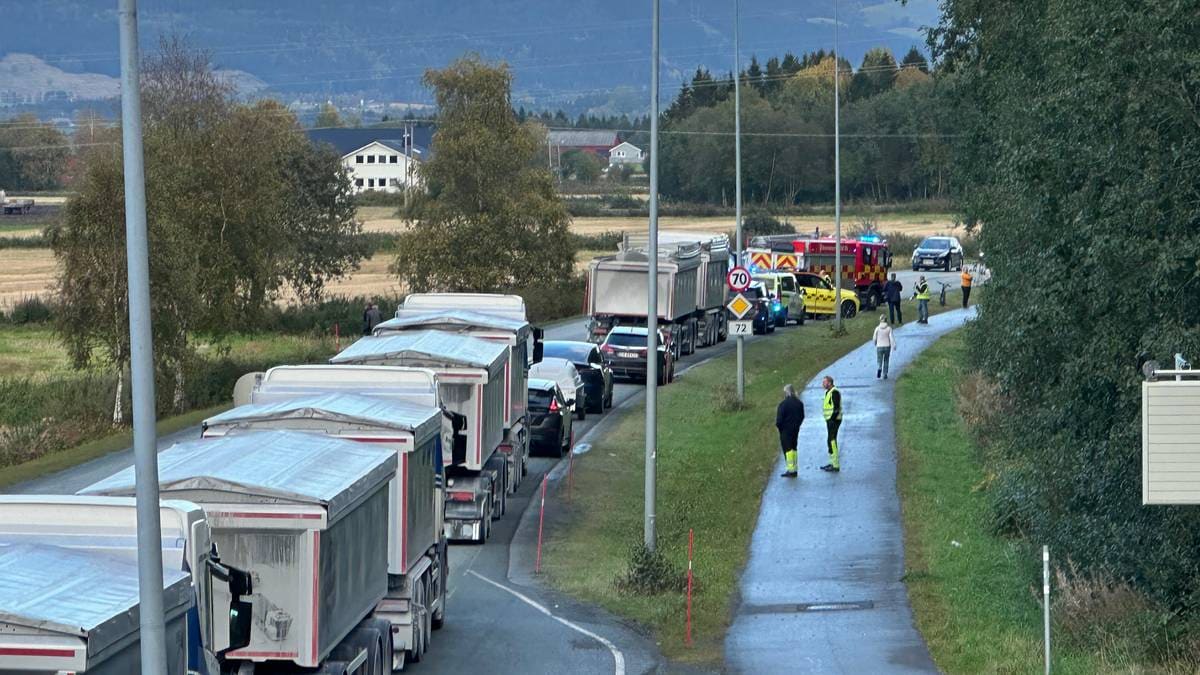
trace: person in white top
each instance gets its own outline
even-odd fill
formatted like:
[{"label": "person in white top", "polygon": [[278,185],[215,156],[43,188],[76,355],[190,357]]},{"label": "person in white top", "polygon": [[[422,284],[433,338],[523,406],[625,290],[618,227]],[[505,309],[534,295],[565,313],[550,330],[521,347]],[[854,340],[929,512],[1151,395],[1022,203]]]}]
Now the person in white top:
[{"label": "person in white top", "polygon": [[874,331],[873,339],[877,352],[877,378],[887,379],[890,356],[891,351],[897,348],[895,336],[891,327],[888,323],[886,315],[881,315],[879,324]]}]

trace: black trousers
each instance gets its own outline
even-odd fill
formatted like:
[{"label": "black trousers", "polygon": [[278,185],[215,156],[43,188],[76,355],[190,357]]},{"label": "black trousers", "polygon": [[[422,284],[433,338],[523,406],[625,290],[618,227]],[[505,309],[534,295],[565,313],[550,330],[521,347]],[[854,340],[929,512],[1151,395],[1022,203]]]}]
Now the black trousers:
[{"label": "black trousers", "polygon": [[962,292],[962,307],[967,308],[968,306],[969,298],[971,290],[971,286],[965,286],[961,288]]},{"label": "black trousers", "polygon": [[827,448],[830,455],[834,454],[836,447],[837,439],[837,435],[840,428],[841,419],[831,419],[826,420],[827,430]]},{"label": "black trousers", "polygon": [[889,323],[903,322],[902,316],[901,303],[898,301],[888,301]]},{"label": "black trousers", "polygon": [[786,452],[790,450],[797,450],[797,444],[799,427],[793,428],[779,429],[781,451]]}]

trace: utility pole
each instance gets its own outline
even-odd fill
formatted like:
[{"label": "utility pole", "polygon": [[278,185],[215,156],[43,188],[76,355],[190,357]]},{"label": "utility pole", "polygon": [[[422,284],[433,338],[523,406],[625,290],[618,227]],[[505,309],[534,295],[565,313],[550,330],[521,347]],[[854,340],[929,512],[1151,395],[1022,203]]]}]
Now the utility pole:
[{"label": "utility pole", "polygon": [[139,58],[136,0],[118,0],[120,35],[122,126],[132,402],[134,433],[136,510],[137,524],[141,669],[144,675],[166,675],[166,668],[160,514],[156,438],[156,419],[148,253],[139,76]]},{"label": "utility pole", "polygon": [[[652,0],[652,56],[650,121],[651,133],[649,227],[648,273],[647,286],[648,303],[647,316],[647,361],[645,429],[645,488],[644,545],[652,553],[656,547],[655,509],[656,497],[656,417],[658,372],[657,353],[658,345],[657,312],[658,212],[659,106],[660,0]],[[671,349],[673,345],[666,345],[665,349]]]},{"label": "utility pole", "polygon": [[[743,264],[742,255],[743,240],[742,227],[742,197],[740,95],[740,0],[734,0],[734,53],[735,75],[734,79],[735,101],[735,238],[736,264]],[[745,382],[744,371],[744,336],[739,334],[736,338],[736,384],[737,400],[743,403]]]},{"label": "utility pole", "polygon": [[835,284],[835,312],[836,330],[840,333],[843,328],[842,313],[842,279],[841,248],[842,244],[841,223],[840,174],[840,121],[839,116],[840,100],[840,75],[838,41],[838,0],[834,0],[834,84],[835,160],[835,268],[834,272]]}]

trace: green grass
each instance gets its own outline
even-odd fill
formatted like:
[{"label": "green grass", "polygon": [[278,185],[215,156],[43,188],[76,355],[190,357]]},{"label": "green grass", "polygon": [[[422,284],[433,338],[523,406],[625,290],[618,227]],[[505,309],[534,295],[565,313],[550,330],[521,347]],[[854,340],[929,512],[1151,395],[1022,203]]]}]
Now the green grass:
[{"label": "green grass", "polygon": [[[133,443],[131,430],[123,430],[102,437],[90,442],[64,450],[48,454],[33,460],[17,465],[5,467],[0,472],[0,489],[69,468],[99,457],[130,447]],[[156,426],[158,436],[167,435],[198,424],[205,419],[230,408],[232,404],[224,404],[159,420]]]},{"label": "green grass", "polygon": [[67,352],[48,326],[36,325],[6,326],[0,328],[0,372],[5,377],[22,377],[37,376],[70,371],[72,367]]},{"label": "green grass", "polygon": [[[1041,571],[1040,550],[1026,542],[994,537],[989,528],[989,503],[981,488],[989,478],[980,461],[980,454],[958,412],[956,386],[963,373],[965,341],[961,330],[943,338],[921,355],[897,382],[896,413],[899,448],[898,487],[902,503],[906,550],[906,582],[916,621],[940,670],[947,673],[1039,673],[1043,667],[1042,612],[1039,602]],[[1175,668],[1131,663],[1122,654],[1137,653],[1112,642],[1089,649],[1052,640],[1054,673],[1137,672],[1172,672]]]},{"label": "green grass", "polygon": [[[562,487],[552,498],[542,567],[549,582],[562,591],[649,627],[668,659],[705,666],[719,666],[740,571],[744,567],[764,488],[779,451],[773,420],[781,386],[788,381],[802,387],[829,364],[868,340],[876,324],[876,312],[846,322],[847,335],[834,337],[828,320],[779,331],[772,337],[746,345],[746,410],[726,413],[720,403],[732,393],[734,354],[726,355],[690,370],[673,385],[659,389],[658,422],[658,548],[681,570],[686,568],[688,528],[695,528],[695,576],[693,647],[684,645],[685,595],[673,592],[643,597],[619,591],[613,582],[626,571],[632,548],[642,541],[644,408],[639,405],[624,413],[588,453],[575,459],[572,501],[567,504]],[[956,308],[956,303],[949,301],[947,307],[932,306],[931,314]],[[906,302],[905,311],[916,312],[915,302]]]}]

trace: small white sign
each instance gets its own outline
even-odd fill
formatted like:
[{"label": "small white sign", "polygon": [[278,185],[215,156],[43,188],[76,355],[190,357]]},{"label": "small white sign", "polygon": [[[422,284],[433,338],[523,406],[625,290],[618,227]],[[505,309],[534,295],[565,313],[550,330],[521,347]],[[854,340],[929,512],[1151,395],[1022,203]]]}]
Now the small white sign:
[{"label": "small white sign", "polygon": [[748,320],[736,320],[729,323],[729,335],[738,336],[745,336],[752,335],[753,331],[753,322]]}]

